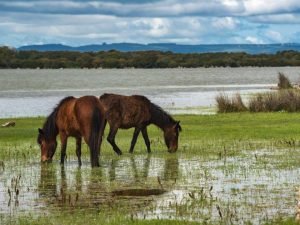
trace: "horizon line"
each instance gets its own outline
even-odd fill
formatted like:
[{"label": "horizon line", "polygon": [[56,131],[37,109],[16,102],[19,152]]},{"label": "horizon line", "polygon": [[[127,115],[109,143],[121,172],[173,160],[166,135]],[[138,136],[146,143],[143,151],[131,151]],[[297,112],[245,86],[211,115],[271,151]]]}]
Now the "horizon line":
[{"label": "horizon line", "polygon": [[188,44],[169,42],[159,42],[147,43],[127,42],[113,42],[111,43],[103,42],[101,43],[94,43],[78,45],[72,45],[61,43],[54,43],[32,44],[28,44],[20,45],[19,47],[7,45],[5,44],[0,45],[2,47],[10,47],[17,48],[29,46],[36,46],[55,45],[59,45],[71,47],[79,47],[95,45],[99,45],[103,46],[104,45],[123,44],[128,44],[145,45],[145,46],[149,45],[153,45],[160,44],[167,45],[196,46],[209,46],[216,45],[214,46],[221,45],[253,45],[257,46],[272,45],[300,45],[300,41],[299,43],[295,42],[272,43],[226,43],[222,44],[218,43],[214,44],[207,44],[203,43],[195,44]]}]

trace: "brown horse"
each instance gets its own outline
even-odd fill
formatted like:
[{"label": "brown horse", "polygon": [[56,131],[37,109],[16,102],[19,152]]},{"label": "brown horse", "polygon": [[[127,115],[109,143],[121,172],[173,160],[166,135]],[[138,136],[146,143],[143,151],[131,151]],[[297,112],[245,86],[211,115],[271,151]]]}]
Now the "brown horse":
[{"label": "brown horse", "polygon": [[178,143],[179,131],[181,131],[180,121],[176,121],[166,112],[160,107],[151,102],[150,100],[143,96],[136,95],[130,96],[125,96],[113,94],[104,94],[100,97],[100,101],[104,107],[105,111],[105,117],[110,126],[110,130],[107,139],[117,154],[121,155],[122,153],[118,146],[116,145],[115,140],[116,133],[119,128],[124,129],[135,128],[129,152],[132,153],[139,134],[141,131],[149,154],[151,152],[149,139],[147,131],[147,125],[154,124],[163,130],[165,142],[169,152],[176,152],[178,147]]},{"label": "brown horse", "polygon": [[81,148],[82,136],[89,147],[92,167],[99,166],[99,153],[106,121],[104,117],[104,110],[98,98],[94,96],[84,96],[79,98],[69,97],[64,98],[47,118],[41,130],[39,127],[39,133],[37,141],[41,148],[41,162],[51,161],[56,149],[57,144],[56,137],[59,134],[61,142],[61,164],[63,164],[66,156],[67,138],[71,136],[76,138],[76,153],[79,165],[81,165]]}]

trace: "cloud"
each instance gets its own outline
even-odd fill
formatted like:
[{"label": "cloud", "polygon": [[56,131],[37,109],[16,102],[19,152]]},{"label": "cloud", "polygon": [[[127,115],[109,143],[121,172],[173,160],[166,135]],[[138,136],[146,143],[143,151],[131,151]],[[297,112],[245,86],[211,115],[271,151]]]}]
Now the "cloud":
[{"label": "cloud", "polygon": [[277,15],[266,15],[249,17],[249,21],[256,23],[271,24],[300,24],[300,14],[281,14]]},{"label": "cloud", "polygon": [[222,18],[216,18],[212,23],[212,24],[215,28],[222,29],[227,29],[232,30],[236,28],[239,22],[235,19],[230,17],[226,17]]},{"label": "cloud", "polygon": [[298,41],[296,34],[300,34],[300,0],[287,0],[283,1],[267,0],[187,0],[183,1],[177,0],[115,0],[111,1],[81,0],[26,0],[18,0],[14,1],[2,0],[0,4],[0,43],[10,43],[15,46],[19,46],[25,43],[31,44],[42,43],[65,43],[71,45],[78,45],[107,42],[136,42],[140,43],[167,42],[173,42],[186,44],[245,43],[269,43]]},{"label": "cloud", "polygon": [[150,1],[125,0],[111,1],[93,1],[65,0],[60,1],[56,0],[50,1],[51,0],[11,1],[4,0],[0,2],[0,10],[7,12],[49,13],[50,14],[92,14],[113,15],[121,17],[134,17],[138,16],[149,17],[161,17],[184,16],[227,16],[225,17],[240,16],[267,15],[289,13],[300,13],[300,2],[297,0],[276,1],[272,0],[221,0],[188,0],[184,1],[176,0]]},{"label": "cloud", "polygon": [[112,1],[75,1],[67,0],[59,1],[55,0],[51,1],[47,0],[41,1],[7,1],[5,0],[0,2],[0,11],[13,12],[42,13],[57,14],[91,14],[114,15],[120,17],[134,17],[138,16],[149,17],[164,17],[181,16],[200,15],[205,16],[209,15],[222,16],[241,13],[243,12],[243,2],[236,0],[212,0],[208,1],[204,0],[188,0],[183,2],[178,0],[150,1],[145,1],[137,3],[137,1]]},{"label": "cloud", "polygon": [[255,15],[269,15],[276,14],[295,13],[300,13],[300,2],[297,0],[286,0],[282,1],[266,0],[243,0],[245,9],[244,15],[252,16]]},{"label": "cloud", "polygon": [[264,44],[264,42],[258,38],[253,36],[247,36],[245,40],[249,43],[252,44]]},{"label": "cloud", "polygon": [[271,30],[267,30],[265,34],[271,41],[272,42],[282,43],[284,39],[282,35],[279,32]]}]

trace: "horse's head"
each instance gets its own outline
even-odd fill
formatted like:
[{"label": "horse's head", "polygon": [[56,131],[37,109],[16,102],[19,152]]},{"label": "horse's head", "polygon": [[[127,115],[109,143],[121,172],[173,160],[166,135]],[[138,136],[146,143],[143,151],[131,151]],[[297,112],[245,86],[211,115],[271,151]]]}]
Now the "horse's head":
[{"label": "horse's head", "polygon": [[56,138],[55,138],[52,140],[47,139],[43,130],[39,128],[38,131],[39,132],[38,136],[37,141],[40,146],[41,150],[41,161],[44,162],[51,161],[54,154],[56,150],[57,144]]},{"label": "horse's head", "polygon": [[169,126],[167,126],[164,130],[164,134],[165,142],[168,148],[168,152],[172,153],[177,151],[178,145],[178,141],[179,133],[182,129],[179,123],[181,122],[179,121],[177,121]]}]

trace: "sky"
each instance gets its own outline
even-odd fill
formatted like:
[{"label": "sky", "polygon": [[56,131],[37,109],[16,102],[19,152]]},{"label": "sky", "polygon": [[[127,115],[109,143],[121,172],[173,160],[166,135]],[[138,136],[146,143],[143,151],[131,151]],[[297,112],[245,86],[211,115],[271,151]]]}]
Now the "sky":
[{"label": "sky", "polygon": [[129,42],[130,43],[166,43],[189,44],[259,44],[282,43],[300,43],[300,0],[164,0],[115,0],[111,1],[73,0],[0,0],[0,45],[5,45],[13,47],[18,47],[24,45],[58,43],[73,46],[92,44]]}]

